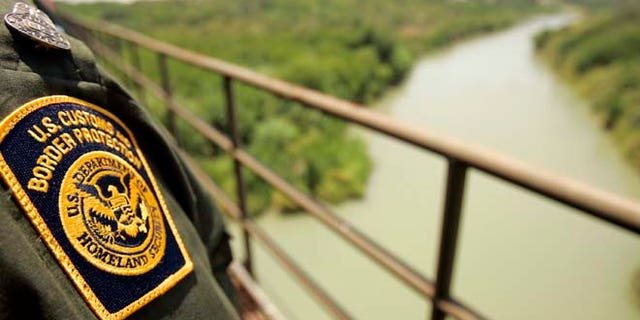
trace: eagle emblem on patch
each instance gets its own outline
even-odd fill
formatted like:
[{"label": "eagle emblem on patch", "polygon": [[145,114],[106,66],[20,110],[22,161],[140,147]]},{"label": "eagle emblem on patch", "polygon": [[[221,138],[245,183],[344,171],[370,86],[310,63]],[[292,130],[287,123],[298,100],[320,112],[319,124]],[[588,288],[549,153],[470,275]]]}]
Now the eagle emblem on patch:
[{"label": "eagle emblem on patch", "polygon": [[65,96],[51,96],[34,100],[18,108],[0,123],[0,173],[16,199],[59,263],[90,307],[102,319],[123,319],[174,286],[192,270],[192,263],[177,232],[156,181],[130,130],[116,117],[102,108],[81,100]]},{"label": "eagle emblem on patch", "polygon": [[60,214],[65,233],[77,251],[96,267],[112,273],[125,275],[142,274],[154,268],[160,261],[164,253],[165,245],[165,229],[162,219],[162,210],[145,181],[134,169],[123,160],[101,151],[94,151],[84,155],[74,162],[63,179],[60,197]]}]

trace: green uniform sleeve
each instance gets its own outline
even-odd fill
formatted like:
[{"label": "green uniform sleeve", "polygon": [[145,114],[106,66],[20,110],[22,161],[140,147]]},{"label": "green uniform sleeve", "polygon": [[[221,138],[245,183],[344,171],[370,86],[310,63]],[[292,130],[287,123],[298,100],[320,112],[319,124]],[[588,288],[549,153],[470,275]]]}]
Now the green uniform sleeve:
[{"label": "green uniform sleeve", "polygon": [[[227,296],[233,294],[225,271],[231,260],[227,234],[221,215],[203,186],[199,184],[178,154],[175,145],[165,132],[131,96],[105,72],[98,67],[90,50],[81,42],[68,36],[73,50],[43,50],[34,46],[33,42],[13,34],[4,23],[0,28],[0,119],[7,117],[11,112],[28,101],[49,95],[66,95],[81,99],[106,109],[131,128],[165,198],[167,205],[194,265],[194,271],[174,287],[133,314],[130,318],[149,319],[237,319],[237,315]],[[2,184],[0,195],[0,217],[4,220],[0,225],[0,318],[51,319],[92,319],[94,315],[13,198],[6,185]],[[14,1],[0,0],[0,14],[10,12]]]}]

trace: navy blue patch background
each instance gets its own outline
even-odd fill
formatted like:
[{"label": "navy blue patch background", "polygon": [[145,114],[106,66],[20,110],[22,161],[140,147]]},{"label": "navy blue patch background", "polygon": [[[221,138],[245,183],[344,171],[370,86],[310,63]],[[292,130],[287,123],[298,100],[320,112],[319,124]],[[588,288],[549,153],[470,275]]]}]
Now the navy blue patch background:
[{"label": "navy blue patch background", "polygon": [[[115,121],[106,115],[86,107],[70,103],[55,103],[32,112],[21,120],[4,138],[0,145],[0,151],[22,187],[62,248],[87,283],[104,306],[111,314],[121,310],[155,288],[169,276],[181,269],[186,262],[164,214],[163,219],[166,232],[166,248],[163,258],[156,267],[143,275],[123,276],[112,274],[94,267],[75,250],[65,234],[61,222],[59,210],[59,190],[66,171],[77,158],[90,151],[105,151],[120,157],[134,168],[137,168],[121,154],[103,144],[86,142],[80,143],[64,156],[53,172],[53,177],[49,182],[49,190],[45,193],[29,190],[27,186],[37,159],[52,139],[65,132],[73,135],[71,131],[74,127],[63,127],[58,119],[57,112],[63,110],[78,110],[85,111],[105,119],[112,123],[115,129],[133,142],[133,137],[129,136],[128,132]],[[38,142],[26,132],[33,126],[41,124],[41,119],[47,115],[63,128],[54,134],[44,143]],[[138,172],[149,186],[158,200],[160,200],[147,172],[143,166]],[[137,157],[141,158],[140,153],[134,152]]]}]

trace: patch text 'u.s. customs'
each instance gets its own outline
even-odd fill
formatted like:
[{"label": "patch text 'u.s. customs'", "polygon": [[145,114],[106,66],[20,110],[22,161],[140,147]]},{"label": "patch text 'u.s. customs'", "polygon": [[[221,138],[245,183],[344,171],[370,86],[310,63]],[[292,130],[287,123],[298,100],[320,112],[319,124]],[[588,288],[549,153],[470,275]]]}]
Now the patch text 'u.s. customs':
[{"label": "patch text 'u.s. customs'", "polygon": [[0,123],[0,173],[17,201],[57,260],[95,314],[102,319],[121,319],[131,314],[171,288],[187,275],[193,267],[152,173],[130,130],[115,116],[101,108],[81,100],[65,96],[49,96],[32,101],[21,106]]}]

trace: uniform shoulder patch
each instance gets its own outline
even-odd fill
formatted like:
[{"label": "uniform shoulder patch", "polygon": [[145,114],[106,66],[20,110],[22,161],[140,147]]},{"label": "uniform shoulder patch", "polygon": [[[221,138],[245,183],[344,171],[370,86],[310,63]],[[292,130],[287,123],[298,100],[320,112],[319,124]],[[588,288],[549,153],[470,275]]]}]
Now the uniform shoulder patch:
[{"label": "uniform shoulder patch", "polygon": [[68,96],[51,96],[38,99],[21,106],[0,123],[0,173],[17,201],[55,257],[90,307],[102,319],[123,319],[171,288],[190,272],[193,266],[172,220],[154,177],[130,130],[116,117],[98,106]]}]

